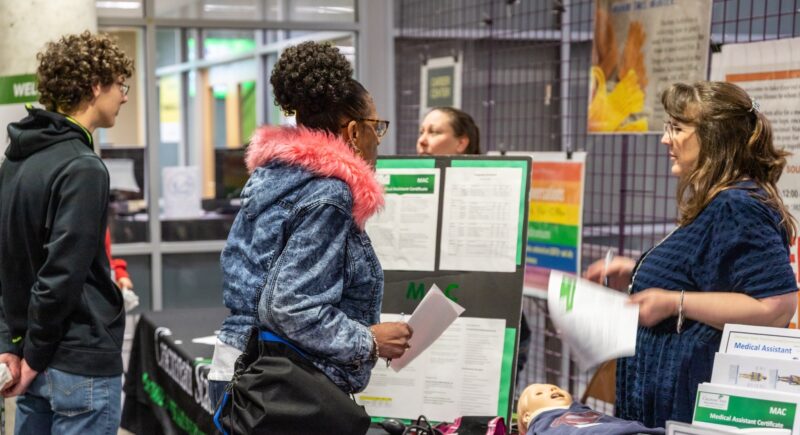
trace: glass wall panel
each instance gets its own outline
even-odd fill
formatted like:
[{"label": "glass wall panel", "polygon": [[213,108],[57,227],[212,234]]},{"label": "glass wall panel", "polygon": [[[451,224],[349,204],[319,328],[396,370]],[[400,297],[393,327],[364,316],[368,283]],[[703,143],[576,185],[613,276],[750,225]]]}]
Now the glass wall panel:
[{"label": "glass wall panel", "polygon": [[97,0],[95,3],[96,6],[97,16],[103,18],[141,18],[143,15],[143,9],[142,0]]},{"label": "glass wall panel", "polygon": [[354,22],[356,17],[355,0],[207,0],[155,0],[157,18],[232,20],[244,20],[248,21],[257,20],[323,22]]},{"label": "glass wall panel", "polygon": [[180,166],[180,146],[183,141],[183,135],[184,131],[183,122],[182,88],[181,77],[178,73],[159,77],[158,82],[159,120],[159,156],[160,170],[163,176],[164,168]]},{"label": "glass wall panel", "polygon": [[[208,60],[227,59],[235,56],[248,55],[252,55],[256,47],[255,32],[251,30],[225,30],[209,29],[202,32],[203,38],[202,53],[203,59]],[[189,37],[188,44],[189,51],[194,51],[193,39]]]},{"label": "glass wall panel", "polygon": [[134,75],[125,81],[130,86],[127,101],[121,108],[113,128],[105,129],[98,129],[96,133],[96,141],[99,153],[109,170],[111,189],[109,224],[113,243],[145,242],[149,240],[148,219],[146,210],[147,164],[145,101],[146,88],[143,43],[143,31],[138,28],[104,28],[100,30],[108,33],[116,38],[121,49],[134,60]]},{"label": "glass wall panel", "polygon": [[256,0],[155,0],[155,15],[159,18],[192,19],[235,20],[245,20],[249,21],[262,19],[263,13],[261,6],[262,1]]},{"label": "glass wall panel", "polygon": [[182,58],[181,53],[181,29],[159,28],[156,32],[156,67],[158,68],[175,64],[180,63]]},{"label": "glass wall panel", "polygon": [[265,18],[269,20],[280,21],[329,22],[354,22],[356,17],[355,6],[355,0],[296,0],[292,1],[278,0],[266,0],[265,9],[266,14]]},{"label": "glass wall panel", "polygon": [[171,254],[163,256],[163,305],[164,309],[175,308],[213,307],[222,306],[222,277],[219,258],[220,253],[193,253],[191,254]]},{"label": "glass wall panel", "polygon": [[[185,47],[186,56],[165,56],[160,60],[163,73],[159,75],[160,142],[159,147],[162,183],[160,192],[162,241],[218,240],[226,238],[238,207],[238,196],[248,176],[244,166],[243,147],[256,127],[256,31],[250,30],[208,29],[199,32],[195,30],[162,29],[159,43],[169,47]],[[181,57],[194,59],[195,54],[199,54],[203,67],[179,62]],[[172,73],[177,66],[182,72]]]}]

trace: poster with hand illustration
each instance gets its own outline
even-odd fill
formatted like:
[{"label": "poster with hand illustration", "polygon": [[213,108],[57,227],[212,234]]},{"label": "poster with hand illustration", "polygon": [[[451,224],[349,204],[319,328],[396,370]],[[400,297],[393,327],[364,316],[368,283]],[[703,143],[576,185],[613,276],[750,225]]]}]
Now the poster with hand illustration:
[{"label": "poster with hand illustration", "polygon": [[661,133],[665,115],[660,100],[660,93],[673,82],[690,82],[706,79],[709,47],[711,0],[596,0],[588,117],[588,132],[593,133]]}]

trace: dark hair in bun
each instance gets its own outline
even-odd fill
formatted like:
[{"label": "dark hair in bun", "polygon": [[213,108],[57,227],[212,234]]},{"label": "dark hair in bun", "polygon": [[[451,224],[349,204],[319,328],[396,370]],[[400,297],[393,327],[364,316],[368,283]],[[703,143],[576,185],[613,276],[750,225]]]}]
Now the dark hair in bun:
[{"label": "dark hair in bun", "polygon": [[275,104],[287,113],[294,113],[298,124],[309,128],[325,130],[336,134],[341,127],[341,123],[351,119],[367,117],[369,113],[369,94],[361,84],[352,78],[353,70],[350,64],[334,45],[327,43],[319,43],[310,41],[286,48],[273,68],[270,80],[275,97]]}]

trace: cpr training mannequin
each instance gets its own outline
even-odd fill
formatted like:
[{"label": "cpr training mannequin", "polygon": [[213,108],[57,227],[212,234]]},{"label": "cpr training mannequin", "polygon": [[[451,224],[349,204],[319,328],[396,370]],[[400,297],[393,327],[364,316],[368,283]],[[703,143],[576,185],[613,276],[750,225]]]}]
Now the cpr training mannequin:
[{"label": "cpr training mannequin", "polygon": [[650,429],[638,422],[622,420],[593,410],[587,406],[573,401],[570,394],[554,385],[548,384],[531,384],[521,394],[518,402],[517,413],[519,433],[529,435],[569,435],[573,434],[604,435],[665,434],[662,428]]}]

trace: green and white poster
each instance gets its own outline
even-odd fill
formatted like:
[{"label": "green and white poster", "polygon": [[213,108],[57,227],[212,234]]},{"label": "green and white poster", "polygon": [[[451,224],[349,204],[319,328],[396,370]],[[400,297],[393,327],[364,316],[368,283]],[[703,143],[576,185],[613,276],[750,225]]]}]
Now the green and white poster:
[{"label": "green and white poster", "polygon": [[[375,175],[385,190],[385,209],[367,222],[366,229],[385,272],[384,294],[381,309],[381,321],[396,321],[411,313],[412,319],[435,284],[446,298],[464,308],[464,313],[408,365],[396,369],[396,364],[378,364],[373,370],[369,386],[355,398],[374,419],[391,418],[414,419],[423,414],[431,420],[448,421],[464,415],[499,415],[510,418],[514,397],[515,365],[521,309],[528,198],[530,183],[530,157],[448,156],[424,157],[388,156],[377,159]],[[415,336],[426,337],[426,328],[415,326]],[[439,313],[424,318],[439,323],[444,317]]]},{"label": "green and white poster", "polygon": [[26,115],[25,104],[38,101],[38,93],[36,87],[35,74],[25,74],[23,75],[17,75],[0,77],[0,128],[2,128],[0,147],[0,162],[4,161],[4,154],[8,141],[6,128],[8,124],[19,120]]},{"label": "green and white poster", "polygon": [[[771,125],[774,145],[792,153],[786,159],[787,163],[777,184],[778,190],[785,205],[796,219],[800,219],[800,59],[797,54],[800,50],[800,38],[791,38],[772,41],[766,41],[741,44],[726,44],[723,48],[720,61],[711,75],[733,83],[743,88],[759,105],[758,110],[767,117]],[[790,259],[800,286],[800,257],[798,249],[800,237],[792,241]]]},{"label": "green and white poster", "polygon": [[368,221],[366,229],[372,240],[383,269],[388,270],[408,270],[431,271],[435,270],[435,254],[436,250],[440,169],[434,167],[435,159],[419,159],[395,160],[379,159],[376,166],[376,178],[384,186],[386,204],[383,210]]}]

